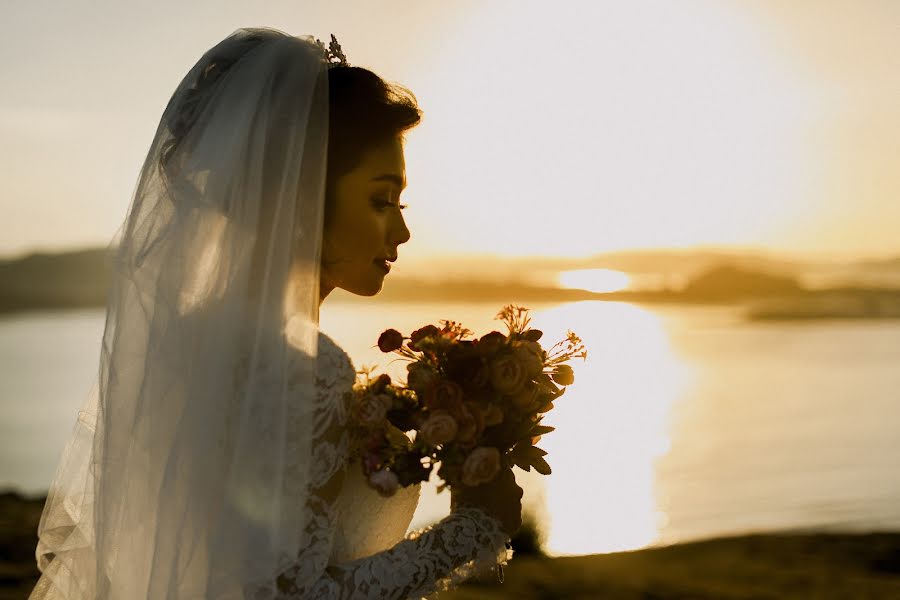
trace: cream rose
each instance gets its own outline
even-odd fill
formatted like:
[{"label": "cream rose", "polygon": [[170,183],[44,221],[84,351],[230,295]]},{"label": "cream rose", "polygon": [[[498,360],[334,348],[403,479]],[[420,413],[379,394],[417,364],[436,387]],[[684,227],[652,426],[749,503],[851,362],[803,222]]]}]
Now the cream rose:
[{"label": "cream rose", "polygon": [[369,477],[369,485],[373,488],[383,497],[390,497],[395,494],[399,487],[399,480],[396,474],[390,471],[384,470],[380,470],[372,473]]},{"label": "cream rose", "polygon": [[514,347],[514,354],[522,364],[528,376],[535,377],[539,375],[543,370],[543,358],[541,346],[537,342],[529,341],[516,341]]},{"label": "cream rose", "polygon": [[522,388],[519,392],[512,396],[512,404],[517,408],[523,411],[529,411],[535,409],[539,391],[538,387],[532,383]]},{"label": "cream rose", "polygon": [[425,442],[431,446],[435,446],[447,443],[454,439],[458,430],[458,425],[455,419],[446,411],[442,410],[438,410],[433,412],[423,424],[420,431]]},{"label": "cream rose", "polygon": [[462,481],[464,485],[472,487],[477,486],[490,481],[496,476],[500,468],[500,454],[498,449],[493,447],[477,447],[468,456],[462,466]]},{"label": "cream rose", "polygon": [[526,381],[527,373],[521,361],[514,356],[510,355],[498,357],[492,364],[490,376],[491,382],[494,388],[501,393],[506,394],[514,394],[519,391]]}]

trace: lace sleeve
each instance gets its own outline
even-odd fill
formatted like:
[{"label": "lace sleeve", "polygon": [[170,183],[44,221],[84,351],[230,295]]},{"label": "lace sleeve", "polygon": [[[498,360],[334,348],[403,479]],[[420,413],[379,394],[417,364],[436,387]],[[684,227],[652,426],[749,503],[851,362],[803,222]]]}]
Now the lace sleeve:
[{"label": "lace sleeve", "polygon": [[337,565],[328,565],[337,521],[340,517],[337,499],[347,474],[349,441],[346,426],[346,406],[353,373],[350,366],[350,381],[344,368],[324,369],[317,379],[317,388],[320,404],[315,415],[314,437],[316,464],[311,492],[307,505],[309,517],[304,530],[305,543],[293,565],[277,577],[278,600],[309,598],[341,599],[348,598],[398,599],[423,596],[449,589],[480,571],[508,561],[513,556],[506,543],[509,539],[497,520],[476,507],[462,506],[434,525],[412,533],[393,547],[367,557]]}]

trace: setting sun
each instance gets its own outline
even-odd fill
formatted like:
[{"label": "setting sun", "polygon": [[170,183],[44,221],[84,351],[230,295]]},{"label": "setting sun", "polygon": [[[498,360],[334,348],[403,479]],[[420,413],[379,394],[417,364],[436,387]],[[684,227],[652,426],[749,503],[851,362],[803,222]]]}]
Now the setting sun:
[{"label": "setting sun", "polygon": [[559,277],[560,285],[567,288],[582,289],[594,292],[611,292],[623,290],[629,286],[631,280],[628,275],[620,271],[605,269],[584,269],[562,272]]}]

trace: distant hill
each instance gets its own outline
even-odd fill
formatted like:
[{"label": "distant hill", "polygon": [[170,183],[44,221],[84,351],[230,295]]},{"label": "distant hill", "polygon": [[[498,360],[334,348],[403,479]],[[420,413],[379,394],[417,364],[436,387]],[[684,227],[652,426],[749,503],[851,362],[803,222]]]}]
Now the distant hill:
[{"label": "distant hill", "polygon": [[802,287],[794,278],[747,270],[730,265],[722,265],[711,268],[691,281],[681,292],[688,296],[713,300],[725,300],[729,301],[768,296],[791,295],[803,291]]},{"label": "distant hill", "polygon": [[100,306],[105,305],[111,278],[111,257],[106,249],[88,249],[54,254],[36,253],[17,259],[0,261],[0,312],[35,309]]},{"label": "distant hill", "polygon": [[862,261],[858,262],[857,265],[864,268],[879,269],[900,270],[900,256],[897,257],[882,259]]},{"label": "distant hill", "polygon": [[412,270],[430,272],[436,277],[455,277],[475,272],[483,273],[503,279],[546,273],[556,274],[563,271],[587,269],[606,269],[617,270],[632,274],[654,273],[663,274],[677,274],[690,277],[718,265],[729,264],[739,268],[786,275],[796,275],[808,269],[823,266],[818,262],[778,257],[767,253],[732,250],[674,250],[639,249],[605,253],[583,258],[537,257],[519,257],[513,258],[476,255],[434,258],[403,257]]}]

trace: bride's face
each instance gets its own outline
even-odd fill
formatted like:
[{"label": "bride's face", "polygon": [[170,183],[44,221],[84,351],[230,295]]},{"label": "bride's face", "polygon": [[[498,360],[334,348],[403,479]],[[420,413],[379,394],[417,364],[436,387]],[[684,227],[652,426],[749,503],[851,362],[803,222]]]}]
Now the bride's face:
[{"label": "bride's face", "polygon": [[397,259],[399,245],[410,239],[410,234],[401,211],[400,196],[406,185],[405,168],[402,140],[397,137],[369,150],[356,168],[336,180],[329,199],[329,217],[326,221],[323,234],[321,281],[322,297],[337,287],[358,295],[373,296],[381,290],[384,278],[390,269],[390,263]]}]

